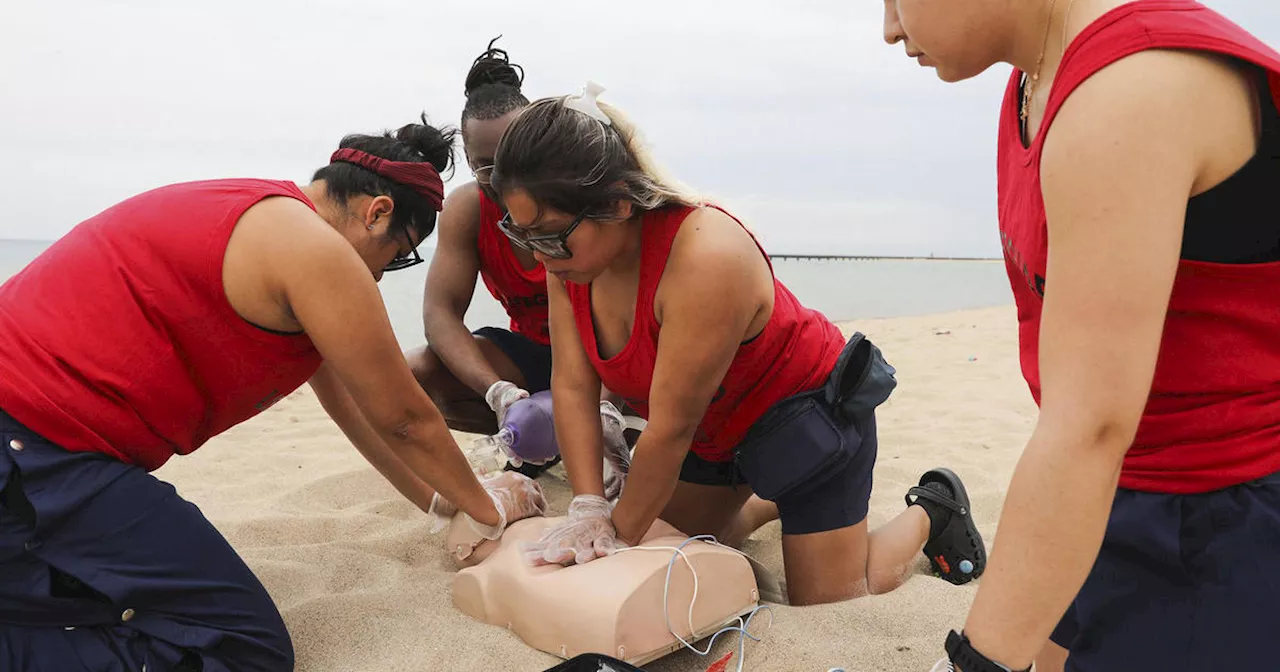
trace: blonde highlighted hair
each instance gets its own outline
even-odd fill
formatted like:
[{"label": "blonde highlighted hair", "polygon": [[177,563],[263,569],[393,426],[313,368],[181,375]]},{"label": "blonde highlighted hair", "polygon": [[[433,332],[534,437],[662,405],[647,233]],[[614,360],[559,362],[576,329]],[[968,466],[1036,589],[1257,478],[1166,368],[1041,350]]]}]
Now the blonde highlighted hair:
[{"label": "blonde highlighted hair", "polygon": [[708,201],[668,174],[652,156],[635,124],[619,108],[603,103],[597,104],[610,121],[608,125],[582,111],[565,106],[566,96],[538,99],[524,109],[504,133],[497,149],[492,183],[501,194],[523,188],[539,205],[575,215],[584,213],[587,218],[609,219],[615,216],[617,201],[627,201],[644,212],[670,206],[699,207]]}]

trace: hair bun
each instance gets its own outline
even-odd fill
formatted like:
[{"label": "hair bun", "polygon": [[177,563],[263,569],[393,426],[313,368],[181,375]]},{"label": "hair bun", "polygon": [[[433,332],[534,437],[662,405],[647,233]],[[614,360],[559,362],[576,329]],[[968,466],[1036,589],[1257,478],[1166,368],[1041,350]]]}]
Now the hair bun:
[{"label": "hair bun", "polygon": [[431,125],[423,113],[420,123],[409,124],[401,127],[393,134],[396,140],[407,145],[443,174],[450,168],[454,157],[453,152],[457,130],[449,127],[438,128]]},{"label": "hair bun", "polygon": [[505,50],[493,47],[495,42],[502,37],[500,35],[492,39],[486,50],[474,60],[465,80],[464,93],[468,98],[479,88],[489,85],[498,85],[511,87],[518,91],[521,89],[524,74],[521,66],[511,63]]}]

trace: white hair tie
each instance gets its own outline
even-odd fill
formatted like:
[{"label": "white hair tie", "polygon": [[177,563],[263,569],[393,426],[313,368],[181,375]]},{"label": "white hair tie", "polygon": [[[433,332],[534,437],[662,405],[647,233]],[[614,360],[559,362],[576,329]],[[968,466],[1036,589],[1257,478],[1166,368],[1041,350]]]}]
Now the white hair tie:
[{"label": "white hair tie", "polygon": [[588,81],[584,87],[582,94],[575,96],[570,96],[565,99],[564,106],[592,117],[607,126],[611,126],[611,120],[598,105],[597,97],[606,89],[596,82]]}]

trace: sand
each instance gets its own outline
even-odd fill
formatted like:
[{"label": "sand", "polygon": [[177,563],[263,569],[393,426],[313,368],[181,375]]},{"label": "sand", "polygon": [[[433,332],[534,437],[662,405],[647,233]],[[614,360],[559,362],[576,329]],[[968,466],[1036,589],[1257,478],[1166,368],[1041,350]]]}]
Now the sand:
[{"label": "sand", "polygon": [[[397,493],[352,448],[305,387],[261,415],[219,437],[193,455],[173,460],[156,474],[175,485],[183,496],[197,504],[253,568],[279,605],[294,639],[299,671],[544,670],[560,661],[524,645],[513,633],[471,620],[451,606],[449,589],[454,571],[441,546],[442,537],[429,535],[427,518]],[[868,334],[898,371],[899,388],[878,414],[880,447],[869,517],[873,528],[901,511],[905,492],[926,469],[948,465],[965,479],[979,526],[991,549],[1005,488],[1035,419],[1035,408],[1018,372],[1014,310],[1012,306],[931,316],[843,323],[843,328]],[[977,585],[958,587],[921,573],[890,594],[819,607],[773,607],[774,623],[759,643],[747,641],[747,670],[927,670],[941,655],[946,630],[960,627]],[[726,634],[706,658],[682,651],[645,666],[654,671],[703,670],[738,643]],[[757,532],[744,549],[782,575],[779,527],[775,521]],[[570,495],[561,470],[556,468],[542,478],[555,515],[563,513]]]}]

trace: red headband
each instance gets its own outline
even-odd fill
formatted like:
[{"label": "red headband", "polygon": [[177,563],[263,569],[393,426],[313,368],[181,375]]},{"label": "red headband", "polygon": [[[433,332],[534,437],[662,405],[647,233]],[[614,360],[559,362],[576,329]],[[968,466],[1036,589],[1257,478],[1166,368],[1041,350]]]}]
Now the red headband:
[{"label": "red headband", "polygon": [[430,162],[400,162],[387,160],[356,149],[345,148],[335,151],[331,156],[330,162],[344,162],[362,167],[390,180],[409,187],[425,198],[438,213],[442,208],[444,192],[442,180],[436,168]]}]

